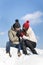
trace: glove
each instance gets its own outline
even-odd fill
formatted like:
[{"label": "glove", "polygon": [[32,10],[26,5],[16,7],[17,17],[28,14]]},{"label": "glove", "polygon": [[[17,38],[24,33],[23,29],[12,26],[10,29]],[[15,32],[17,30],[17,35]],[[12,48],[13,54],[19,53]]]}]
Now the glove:
[{"label": "glove", "polygon": [[24,34],[21,32],[20,35],[22,38]]},{"label": "glove", "polygon": [[20,32],[18,31],[16,35],[18,36],[16,37],[20,37]]},{"label": "glove", "polygon": [[16,34],[19,38],[20,36],[21,30],[17,31],[17,34]]}]

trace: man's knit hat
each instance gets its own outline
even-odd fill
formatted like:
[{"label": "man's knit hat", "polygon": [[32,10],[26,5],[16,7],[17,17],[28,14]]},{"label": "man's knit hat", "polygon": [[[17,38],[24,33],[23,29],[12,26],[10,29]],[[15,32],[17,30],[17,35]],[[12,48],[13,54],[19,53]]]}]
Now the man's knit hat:
[{"label": "man's knit hat", "polygon": [[16,19],[14,24],[13,25],[14,28],[20,28],[21,27],[18,19]]}]

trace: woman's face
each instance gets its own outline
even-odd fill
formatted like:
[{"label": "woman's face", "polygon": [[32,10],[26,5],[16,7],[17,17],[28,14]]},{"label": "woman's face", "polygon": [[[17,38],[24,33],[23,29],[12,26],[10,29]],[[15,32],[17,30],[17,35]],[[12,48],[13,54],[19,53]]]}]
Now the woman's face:
[{"label": "woman's face", "polygon": [[25,30],[25,27],[23,27],[21,28]]},{"label": "woman's face", "polygon": [[25,28],[25,27],[21,28],[25,31],[29,30]]}]

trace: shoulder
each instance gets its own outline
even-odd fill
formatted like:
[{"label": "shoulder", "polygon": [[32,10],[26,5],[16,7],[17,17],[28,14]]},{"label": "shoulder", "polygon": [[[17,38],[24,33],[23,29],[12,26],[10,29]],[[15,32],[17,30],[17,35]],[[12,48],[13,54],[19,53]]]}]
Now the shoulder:
[{"label": "shoulder", "polygon": [[32,31],[32,28],[30,26],[27,31]]},{"label": "shoulder", "polygon": [[11,28],[8,32],[8,33],[12,32]]}]

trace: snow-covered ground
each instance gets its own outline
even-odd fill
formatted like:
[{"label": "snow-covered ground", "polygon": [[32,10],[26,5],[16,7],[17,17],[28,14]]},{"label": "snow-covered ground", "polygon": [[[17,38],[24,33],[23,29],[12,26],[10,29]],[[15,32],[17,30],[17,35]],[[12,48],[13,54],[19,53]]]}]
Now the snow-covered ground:
[{"label": "snow-covered ground", "polygon": [[[0,48],[0,65],[43,65],[43,50],[39,49],[36,49],[39,54],[40,55],[34,55],[36,54],[32,55],[34,54],[28,55],[28,56],[23,54],[19,57],[17,55],[17,49],[15,48],[11,48],[11,52],[12,56],[11,59],[6,53],[5,48]],[[20,52],[22,53],[22,51]],[[30,52],[29,51],[29,53],[30,53]]]}]

